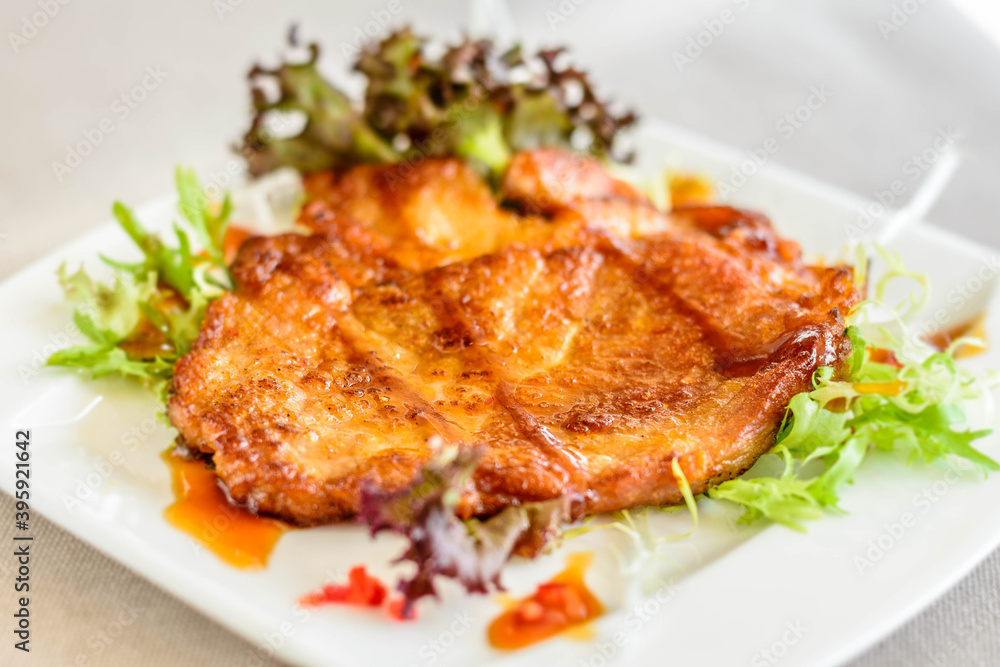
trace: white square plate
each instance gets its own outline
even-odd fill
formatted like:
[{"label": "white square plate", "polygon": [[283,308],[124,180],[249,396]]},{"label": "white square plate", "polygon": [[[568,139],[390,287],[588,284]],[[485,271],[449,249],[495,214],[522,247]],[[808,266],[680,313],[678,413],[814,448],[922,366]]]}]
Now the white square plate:
[{"label": "white square plate", "polygon": [[[123,258],[133,252],[124,233],[111,223],[53,253],[0,285],[0,309],[12,324],[4,327],[0,418],[11,441],[16,429],[31,428],[33,509],[256,644],[245,661],[272,654],[296,664],[328,665],[633,664],[643,660],[687,664],[836,664],[861,651],[931,602],[1000,543],[1000,474],[987,479],[943,464],[910,468],[873,453],[842,498],[847,513],[812,522],[804,535],[776,526],[747,528],[733,524],[738,510],[704,498],[698,501],[703,524],[692,537],[670,543],[660,560],[642,565],[645,595],[626,585],[614,554],[631,552],[629,539],[615,531],[598,531],[568,542],[557,552],[534,561],[512,563],[504,578],[512,595],[524,595],[564,566],[566,553],[593,549],[597,559],[587,579],[608,609],[588,639],[560,637],[525,650],[506,654],[489,648],[484,628],[502,610],[493,596],[468,596],[445,582],[441,602],[421,604],[419,622],[395,623],[380,613],[333,607],[307,611],[295,606],[298,596],[362,563],[384,580],[395,581],[402,567],[389,564],[403,546],[395,537],[370,540],[364,527],[349,524],[291,532],[282,537],[266,570],[250,573],[231,568],[164,521],[163,510],[172,502],[169,473],[159,454],[172,443],[173,430],[155,419],[156,400],[130,383],[110,378],[95,383],[65,371],[39,365],[52,351],[72,341],[71,314],[54,277],[61,261],[97,268],[97,253]],[[1000,312],[988,310],[999,264],[989,250],[925,223],[916,223],[893,243],[909,267],[929,273],[934,290],[928,312],[939,310],[950,324],[987,309],[987,331],[1000,331]],[[847,240],[845,229],[858,218],[859,198],[772,165],[766,165],[732,196],[735,203],[764,212],[812,255],[838,251]],[[638,144],[647,169],[668,164],[726,180],[744,155],[655,122],[641,128]],[[136,213],[152,228],[165,229],[173,215],[172,197],[141,208]],[[687,513],[657,514],[652,523],[657,535],[682,534],[691,526]],[[1000,350],[991,350],[969,362],[973,367],[1000,368]],[[979,443],[986,454],[1000,458],[1000,439],[994,436]],[[13,493],[12,465],[6,465],[0,487]],[[245,223],[252,212],[241,210],[236,218]]]}]

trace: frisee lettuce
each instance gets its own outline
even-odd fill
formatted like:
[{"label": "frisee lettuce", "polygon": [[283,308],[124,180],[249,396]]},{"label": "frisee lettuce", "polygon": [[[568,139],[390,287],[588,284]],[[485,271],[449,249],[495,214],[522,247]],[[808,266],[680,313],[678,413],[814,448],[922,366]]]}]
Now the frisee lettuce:
[{"label": "frisee lettuce", "polygon": [[[67,299],[76,304],[73,322],[90,343],[57,351],[47,361],[48,365],[81,368],[94,378],[114,374],[137,379],[165,401],[175,362],[188,351],[197,335],[208,303],[232,287],[232,280],[224,257],[224,242],[232,208],[228,194],[217,208],[213,206],[201,187],[193,170],[178,168],[175,175],[179,211],[188,228],[175,221],[173,226],[177,247],[168,245],[157,235],[146,230],[129,208],[117,201],[112,208],[115,218],[143,254],[142,262],[124,262],[101,256],[102,261],[116,271],[113,282],[105,284],[93,280],[82,267],[72,274],[63,264],[58,275]],[[194,252],[191,234],[202,248],[202,252]]]},{"label": "frisee lettuce", "polygon": [[[804,530],[801,521],[819,518],[825,510],[839,511],[840,491],[853,481],[854,474],[873,448],[899,454],[909,462],[927,463],[946,457],[960,457],[986,472],[1000,469],[1000,465],[971,445],[991,430],[963,430],[966,420],[962,405],[969,401],[989,405],[992,383],[957,364],[953,352],[968,340],[958,340],[945,351],[935,350],[911,331],[908,325],[927,301],[928,283],[925,275],[906,269],[897,253],[875,246],[888,269],[873,287],[874,297],[856,307],[849,317],[856,323],[845,330],[853,351],[844,369],[820,368],[813,377],[813,389],[792,398],[770,455],[779,459],[783,472],[776,477],[746,476],[720,484],[707,492],[711,498],[733,502],[745,508],[740,522],[749,523],[765,518],[797,530]],[[896,304],[886,304],[889,284],[901,280],[910,281],[917,288]],[[861,286],[869,281],[867,248],[858,244],[855,262],[855,281]],[[890,316],[890,322],[877,325],[867,322],[872,312]],[[872,350],[881,349],[883,361],[873,359]]]},{"label": "frisee lettuce", "polygon": [[814,377],[814,390],[793,397],[771,454],[780,458],[784,469],[779,477],[745,477],[726,482],[708,491],[709,497],[733,502],[745,507],[741,522],[748,523],[765,518],[797,530],[804,530],[801,521],[821,517],[823,509],[838,509],[840,489],[853,481],[854,474],[872,448],[898,453],[909,461],[927,463],[950,455],[964,458],[986,472],[1000,469],[995,461],[973,447],[971,443],[991,430],[963,431],[966,420],[962,402],[981,397],[990,385],[957,364],[950,350],[909,358],[904,345],[895,345],[893,352],[899,364],[874,361],[860,326],[851,326],[845,331],[854,349],[844,377],[838,378],[833,368],[821,367]]}]

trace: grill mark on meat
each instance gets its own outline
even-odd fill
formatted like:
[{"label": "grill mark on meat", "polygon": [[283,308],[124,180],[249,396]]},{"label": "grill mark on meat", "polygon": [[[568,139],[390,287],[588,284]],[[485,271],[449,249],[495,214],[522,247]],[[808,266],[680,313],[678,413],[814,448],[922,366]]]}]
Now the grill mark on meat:
[{"label": "grill mark on meat", "polygon": [[[460,350],[463,364],[467,370],[463,371],[463,375],[478,374],[479,378],[490,387],[493,398],[507,411],[521,435],[537,446],[561,477],[559,484],[565,492],[575,496],[587,496],[584,484],[586,460],[558,438],[517,400],[511,378],[502,359],[488,349],[486,335],[480,323],[473,317],[463,316],[461,302],[445,297],[441,289],[432,287],[430,303],[441,325],[434,335],[437,340],[445,339],[461,342],[441,347],[442,351]],[[432,277],[427,281],[434,285]]]},{"label": "grill mark on meat", "polygon": [[[602,512],[639,505],[683,502],[670,463],[677,459],[695,492],[747,470],[772,444],[790,396],[808,389],[817,365],[837,365],[850,354],[839,313],[859,300],[847,269],[804,267],[795,243],[778,237],[764,217],[721,207],[682,211],[667,221],[638,196],[633,203],[618,197],[615,183],[591,172],[583,191],[562,191],[551,222],[497,215],[489,191],[451,159],[420,164],[421,177],[397,184],[403,191],[381,203],[384,187],[365,188],[363,180],[380,176],[379,167],[364,167],[350,178],[359,196],[343,190],[327,206],[333,216],[310,208],[315,235],[248,239],[233,267],[237,290],[212,303],[194,348],[176,367],[169,415],[188,444],[210,454],[233,499],[304,526],[344,518],[356,511],[361,484],[366,481],[391,492],[409,483],[430,454],[429,441],[437,434],[460,446],[482,446],[485,456],[458,504],[460,516],[491,514],[509,505],[587,491],[575,512]],[[453,246],[421,246],[424,220],[433,244],[444,239],[441,230],[456,229]],[[545,150],[532,158],[539,169],[560,156]],[[529,181],[518,196],[531,197]]]},{"label": "grill mark on meat", "polygon": [[409,419],[423,418],[433,426],[447,443],[459,443],[462,439],[461,431],[425,398],[409,383],[394,372],[391,367],[378,358],[377,352],[362,342],[365,336],[364,328],[354,317],[342,317],[339,324],[349,348],[347,358],[350,363],[363,367],[370,375],[372,384],[389,393],[407,407],[404,418]]},{"label": "grill mark on meat", "polygon": [[563,473],[564,477],[562,485],[566,491],[576,495],[587,496],[588,492],[583,485],[583,480],[586,469],[586,460],[565,443],[553,435],[549,429],[543,425],[516,399],[513,386],[508,382],[501,382],[495,388],[495,396],[499,402],[510,415],[519,431],[527,438],[538,446],[555,468]]}]

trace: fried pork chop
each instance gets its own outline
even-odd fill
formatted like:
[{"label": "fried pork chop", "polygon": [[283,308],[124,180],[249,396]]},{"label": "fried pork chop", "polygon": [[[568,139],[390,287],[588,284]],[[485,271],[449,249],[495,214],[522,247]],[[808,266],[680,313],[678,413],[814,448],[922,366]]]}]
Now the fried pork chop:
[{"label": "fried pork chop", "polygon": [[311,177],[303,221],[315,234],[251,238],[232,266],[237,288],[211,304],[193,350],[176,365],[169,415],[186,445],[207,453],[235,501],[301,525],[334,521],[356,513],[363,483],[391,490],[407,486],[439,440],[485,452],[459,506],[463,516],[491,514],[508,505],[572,494],[579,514],[683,501],[671,467],[676,459],[695,493],[747,470],[770,446],[790,397],[807,389],[818,366],[840,364],[850,352],[841,316],[859,299],[847,269],[804,267],[796,244],[779,238],[764,217],[724,207],[690,208],[663,216],[630,187],[607,176],[599,165],[546,150],[516,155],[502,187],[503,197],[522,214],[498,206],[490,192],[460,161],[431,159],[404,175],[397,167],[367,167]]},{"label": "fried pork chop", "polygon": [[668,231],[674,223],[654,207],[648,199],[623,182],[612,178],[597,162],[578,156],[547,149],[516,154],[506,174],[501,195],[519,214],[501,206],[493,192],[464,161],[454,158],[428,160],[416,165],[358,166],[344,173],[319,172],[305,178],[308,201],[299,222],[316,233],[339,239],[362,228],[386,260],[407,271],[419,271],[492,253],[515,243],[542,249],[589,243],[594,232],[633,238]]}]

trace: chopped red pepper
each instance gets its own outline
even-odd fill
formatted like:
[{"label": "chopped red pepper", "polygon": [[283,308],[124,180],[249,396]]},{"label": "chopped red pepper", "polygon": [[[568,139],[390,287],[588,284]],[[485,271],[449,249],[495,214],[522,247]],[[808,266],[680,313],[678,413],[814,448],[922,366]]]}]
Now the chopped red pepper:
[{"label": "chopped red pepper", "polygon": [[551,581],[540,584],[534,594],[524,599],[506,611],[491,624],[488,633],[491,644],[499,649],[517,649],[554,636],[569,628],[587,622],[604,612],[601,604],[585,585],[584,573],[592,558],[590,553],[571,554],[569,566]]},{"label": "chopped red pepper", "polygon": [[416,613],[411,605],[407,616],[404,612],[406,609],[406,600],[402,597],[396,597],[389,600],[386,606],[386,611],[389,616],[395,620],[400,621],[405,621],[416,620]]},{"label": "chopped red pepper", "polygon": [[364,566],[357,566],[350,570],[347,585],[328,584],[318,591],[306,594],[300,598],[300,603],[304,606],[317,606],[325,604],[342,603],[360,606],[369,606],[376,607],[381,605],[386,596],[386,587],[376,578],[368,575]]},{"label": "chopped red pepper", "polygon": [[539,585],[534,597],[542,607],[552,610],[557,610],[563,612],[570,623],[576,623],[585,620],[588,616],[588,608],[581,598],[580,594],[572,587],[564,583],[558,582],[547,582]]}]

